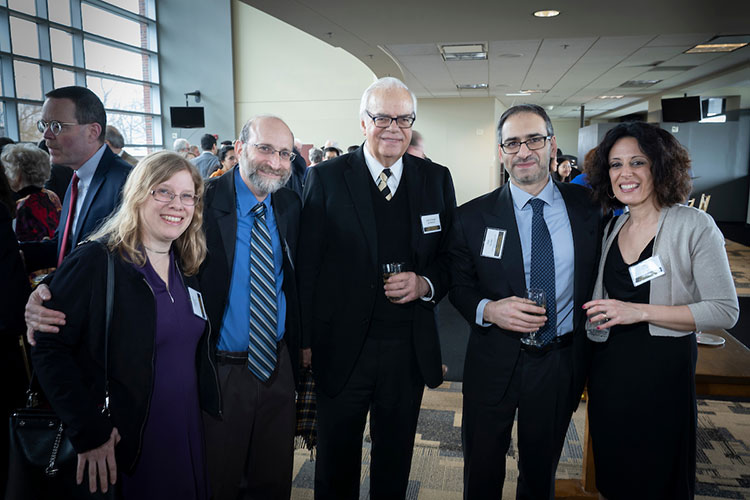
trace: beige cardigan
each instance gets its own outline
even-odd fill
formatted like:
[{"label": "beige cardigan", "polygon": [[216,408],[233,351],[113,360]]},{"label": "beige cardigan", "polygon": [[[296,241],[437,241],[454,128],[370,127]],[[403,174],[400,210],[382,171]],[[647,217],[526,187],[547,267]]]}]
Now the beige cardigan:
[{"label": "beige cardigan", "polygon": [[[739,306],[726,252],[723,235],[709,215],[695,208],[679,205],[675,205],[661,210],[654,243],[654,255],[659,255],[666,274],[650,281],[650,304],[667,305],[687,305],[693,316],[697,331],[733,327],[739,317]],[[616,236],[629,217],[627,213],[617,218],[611,232],[608,226],[603,239],[601,258],[592,299],[609,297],[603,285],[603,272],[607,255]],[[678,331],[649,324],[649,330],[652,336],[685,336],[692,332]]]}]

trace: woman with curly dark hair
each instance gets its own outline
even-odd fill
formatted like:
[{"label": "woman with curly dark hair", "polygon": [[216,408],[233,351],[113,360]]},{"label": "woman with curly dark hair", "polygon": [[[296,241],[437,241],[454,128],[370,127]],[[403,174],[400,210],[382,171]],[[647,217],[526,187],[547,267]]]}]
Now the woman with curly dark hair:
[{"label": "woman with curly dark hair", "polygon": [[671,134],[652,124],[634,122],[624,123],[609,131],[586,166],[594,197],[607,209],[627,206],[629,211],[610,222],[605,230],[593,299],[583,306],[593,325],[588,329],[593,351],[589,385],[589,420],[599,492],[606,499],[688,499],[694,497],[697,412],[694,380],[697,351],[695,331],[732,327],[740,313],[722,235],[710,215],[682,204],[691,191],[689,154]]}]

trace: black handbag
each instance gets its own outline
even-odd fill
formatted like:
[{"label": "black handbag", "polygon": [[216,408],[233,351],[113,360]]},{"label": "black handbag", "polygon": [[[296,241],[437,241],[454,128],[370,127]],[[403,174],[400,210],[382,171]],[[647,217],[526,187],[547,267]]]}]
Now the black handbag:
[{"label": "black handbag", "polygon": [[[65,426],[58,416],[51,410],[36,407],[37,401],[36,393],[32,390],[33,374],[27,395],[27,407],[15,410],[10,417],[10,436],[8,481],[5,500],[35,500],[77,498],[115,498],[115,488],[110,486],[107,494],[88,495],[88,478],[86,474],[82,485],[76,485],[75,480],[77,465],[77,454],[65,433]],[[106,299],[104,364],[105,376],[105,395],[103,412],[109,417],[108,345],[114,290],[114,259],[111,253],[107,250],[108,257]]]}]

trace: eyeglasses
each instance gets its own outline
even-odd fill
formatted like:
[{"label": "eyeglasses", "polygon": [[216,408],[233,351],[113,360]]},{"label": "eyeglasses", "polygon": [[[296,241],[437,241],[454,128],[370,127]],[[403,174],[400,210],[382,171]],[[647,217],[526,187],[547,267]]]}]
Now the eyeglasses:
[{"label": "eyeglasses", "polygon": [[156,201],[163,203],[168,203],[174,200],[175,197],[179,197],[181,203],[185,206],[193,206],[199,201],[199,196],[188,193],[177,194],[170,191],[167,189],[161,188],[150,191],[150,193]]},{"label": "eyeglasses", "polygon": [[551,136],[536,136],[538,137],[533,137],[525,141],[512,141],[500,144],[504,153],[509,154],[513,154],[519,152],[522,145],[526,145],[529,150],[538,150],[544,147],[548,139],[551,139]]},{"label": "eyeglasses", "polygon": [[55,120],[48,122],[41,120],[37,120],[37,128],[40,133],[44,134],[48,126],[53,135],[58,136],[62,132],[63,126],[79,125],[78,123],[68,122],[62,122]]},{"label": "eyeglasses", "polygon": [[261,154],[268,156],[277,153],[279,154],[279,158],[284,161],[292,161],[298,156],[294,152],[287,150],[277,150],[270,145],[262,144],[252,144]]},{"label": "eyeglasses", "polygon": [[388,128],[395,121],[399,128],[406,129],[411,128],[416,118],[414,115],[410,115],[393,117],[384,115],[374,115],[367,111],[366,110],[367,115],[373,120],[375,126],[379,128]]}]

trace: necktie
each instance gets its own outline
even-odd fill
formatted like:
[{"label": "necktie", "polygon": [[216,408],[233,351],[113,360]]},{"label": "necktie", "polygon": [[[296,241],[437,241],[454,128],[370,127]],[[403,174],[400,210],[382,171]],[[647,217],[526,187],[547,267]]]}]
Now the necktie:
[{"label": "necktie", "polygon": [[248,360],[248,369],[262,381],[267,381],[273,372],[277,362],[277,344],[276,340],[277,320],[277,306],[275,276],[272,245],[270,234],[265,220],[266,208],[264,204],[258,203],[252,210],[255,219],[251,231],[250,274],[250,318]]},{"label": "necktie", "polygon": [[392,174],[390,168],[385,168],[381,172],[378,177],[377,186],[379,190],[388,202],[392,199],[392,194],[387,184],[387,180]]},{"label": "necktie", "polygon": [[68,244],[71,237],[72,226],[75,215],[76,206],[78,191],[78,183],[79,179],[76,172],[74,172],[71,181],[71,188],[70,201],[61,244],[58,257],[57,267],[59,268],[67,251]]},{"label": "necktie", "polygon": [[536,198],[529,201],[533,211],[532,221],[531,244],[530,288],[542,288],[545,293],[547,309],[547,321],[537,334],[544,345],[550,342],[556,335],[557,326],[556,311],[555,264],[554,259],[554,253],[550,234],[543,215],[545,202]]}]

